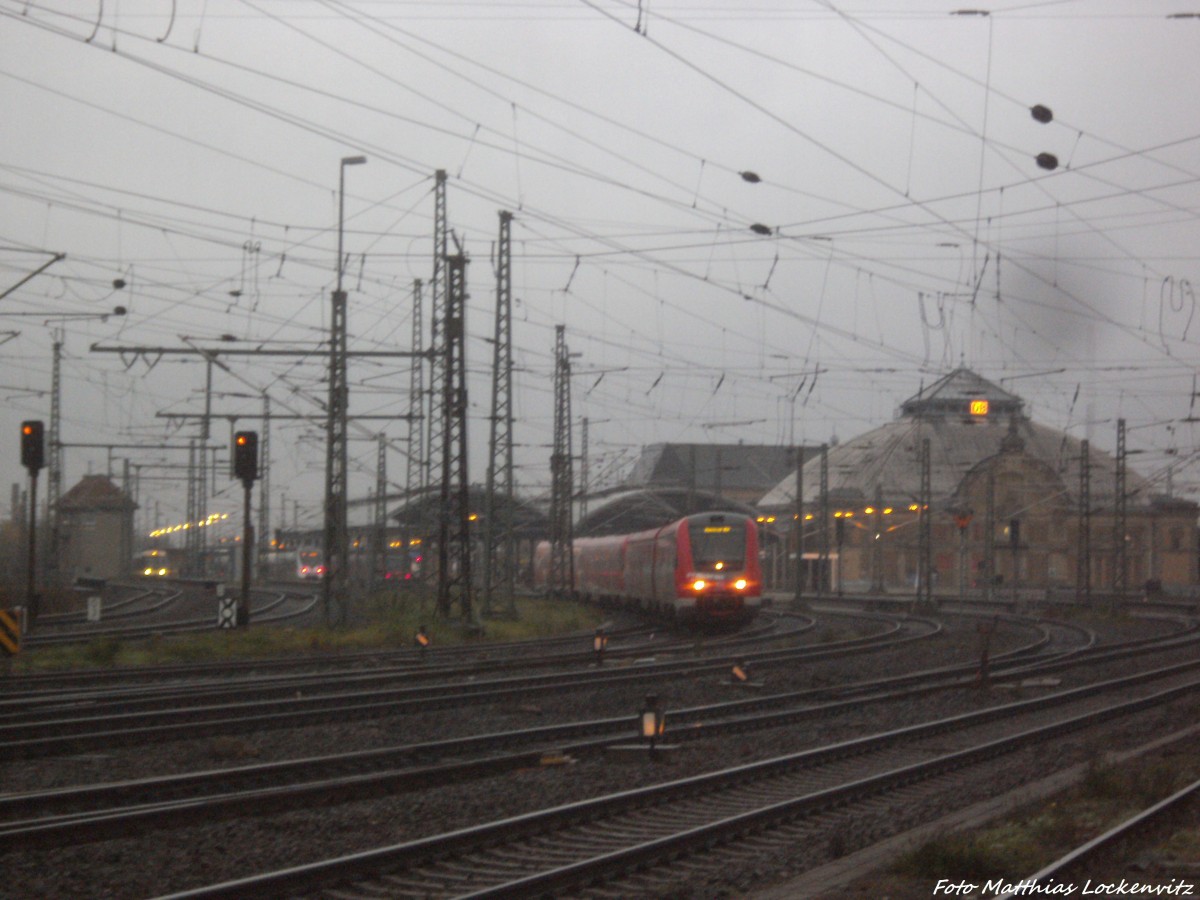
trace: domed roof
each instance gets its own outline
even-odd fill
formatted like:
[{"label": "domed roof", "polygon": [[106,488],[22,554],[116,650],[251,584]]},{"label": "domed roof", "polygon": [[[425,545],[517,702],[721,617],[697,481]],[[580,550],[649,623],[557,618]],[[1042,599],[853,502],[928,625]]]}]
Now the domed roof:
[{"label": "domed roof", "polygon": [[[920,497],[922,442],[929,440],[931,502],[942,506],[956,497],[965,476],[986,461],[1003,453],[1023,454],[1034,459],[1059,478],[1063,499],[1074,505],[1078,499],[1082,441],[1024,417],[1022,399],[961,368],[904,403],[899,419],[828,449],[828,490],[832,502],[873,503],[878,492],[883,502],[893,505],[914,502]],[[1090,500],[1093,509],[1113,503],[1116,468],[1114,457],[1089,446]],[[795,473],[783,480],[759,502],[764,508],[784,508],[795,504]],[[805,504],[820,499],[820,454],[815,455],[803,467]],[[1129,505],[1146,505],[1150,502],[1148,481],[1126,468],[1126,493]]]}]

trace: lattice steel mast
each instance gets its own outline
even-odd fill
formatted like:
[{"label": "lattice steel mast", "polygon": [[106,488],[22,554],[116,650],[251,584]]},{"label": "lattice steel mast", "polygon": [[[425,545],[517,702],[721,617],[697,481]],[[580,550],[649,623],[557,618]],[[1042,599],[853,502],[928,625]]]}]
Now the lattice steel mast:
[{"label": "lattice steel mast", "polygon": [[323,601],[327,624],[345,625],[347,619],[347,586],[349,562],[348,513],[348,409],[347,352],[347,295],[342,286],[344,267],[343,237],[345,168],[349,165],[357,165],[367,162],[364,156],[342,158],[339,170],[336,288],[332,291],[329,369],[329,398],[327,408],[326,486],[324,508],[324,559],[326,570],[323,582]]},{"label": "lattice steel mast", "polygon": [[568,594],[574,589],[572,503],[573,479],[571,445],[570,360],[565,338],[565,326],[557,325],[556,330],[554,389],[555,403],[553,449],[551,459],[551,506],[550,511],[551,553],[549,579],[549,588],[553,593]]},{"label": "lattice steel mast", "polygon": [[1081,441],[1080,458],[1078,516],[1076,598],[1077,602],[1090,607],[1091,601],[1091,509],[1090,486],[1090,441],[1085,439]]},{"label": "lattice steel mast", "polygon": [[1114,489],[1114,561],[1113,588],[1117,602],[1123,599],[1127,586],[1127,546],[1126,542],[1127,524],[1126,471],[1127,456],[1126,443],[1126,419],[1120,418],[1117,423],[1117,444]]},{"label": "lattice steel mast", "polygon": [[264,393],[261,432],[259,436],[259,477],[260,489],[258,517],[258,533],[255,542],[259,579],[268,571],[265,564],[268,550],[271,544],[270,525],[270,500],[271,420],[270,397]]},{"label": "lattice steel mast", "polygon": [[62,486],[61,405],[61,360],[64,332],[60,329],[55,329],[53,347],[50,418],[47,440],[47,522],[49,526],[49,540],[45,559],[46,577],[43,583],[52,583],[57,581],[58,564],[59,520],[57,508]]},{"label": "lattice steel mast", "polygon": [[387,436],[381,432],[377,437],[376,477],[373,517],[373,531],[371,539],[371,557],[372,561],[371,576],[374,582],[381,583],[386,578],[388,549],[387,545],[386,460]]},{"label": "lattice steel mast", "polygon": [[932,510],[931,464],[930,438],[922,438],[920,454],[920,490],[918,516],[919,533],[918,568],[919,587],[917,601],[923,607],[931,606],[933,601],[932,586]]},{"label": "lattice steel mast", "polygon": [[829,495],[828,444],[822,444],[820,448],[819,487],[820,518],[821,522],[819,557],[816,594],[819,601],[824,598],[826,585],[826,578],[830,557],[830,500]]},{"label": "lattice steel mast", "polygon": [[440,615],[447,618],[457,600],[463,621],[472,621],[471,541],[470,537],[467,458],[467,393],[465,355],[466,256],[460,253],[446,258],[447,280],[445,312],[443,366],[445,374],[442,402],[442,454],[438,554],[439,562],[437,607]]},{"label": "lattice steel mast", "polygon": [[438,170],[435,177],[434,253],[431,285],[431,302],[430,319],[431,339],[430,380],[428,400],[426,449],[424,485],[431,485],[434,480],[432,476],[434,461],[441,459],[445,442],[444,415],[440,410],[449,376],[445,368],[445,328],[447,296],[445,269],[448,255],[448,239],[446,181],[446,171]]},{"label": "lattice steel mast", "polygon": [[[425,358],[414,358],[410,374],[409,427],[407,437],[407,453],[405,489],[410,506],[423,495],[428,485],[428,458],[425,439],[427,434],[425,410]],[[422,280],[416,279],[413,284],[412,328],[411,338],[412,352],[419,353],[424,341]],[[411,532],[407,527],[403,529],[403,555],[401,567],[404,572],[411,572]]]},{"label": "lattice steel mast", "polygon": [[483,565],[484,569],[484,615],[493,615],[496,592],[507,599],[507,613],[514,613],[515,548],[513,507],[514,495],[512,354],[511,212],[500,210],[496,265],[496,302],[493,356],[493,373],[489,447],[489,463],[486,480]]}]

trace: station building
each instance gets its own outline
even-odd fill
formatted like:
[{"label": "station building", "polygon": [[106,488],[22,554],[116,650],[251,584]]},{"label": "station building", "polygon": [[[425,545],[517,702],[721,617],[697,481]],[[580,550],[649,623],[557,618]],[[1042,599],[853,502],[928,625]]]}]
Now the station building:
[{"label": "station building", "polygon": [[923,518],[927,516],[929,586],[936,594],[1036,591],[1089,597],[1122,589],[1128,593],[1160,589],[1191,592],[1198,582],[1197,503],[1168,496],[1126,464],[1126,455],[1116,432],[1109,443],[1114,454],[1028,418],[1022,398],[961,367],[904,402],[895,421],[810,455],[800,472],[802,503],[796,501],[797,473],[787,476],[761,499],[759,506],[791,530],[786,570],[794,573],[798,539],[794,526],[796,515],[804,516],[800,567],[806,591],[914,591],[921,573]]}]

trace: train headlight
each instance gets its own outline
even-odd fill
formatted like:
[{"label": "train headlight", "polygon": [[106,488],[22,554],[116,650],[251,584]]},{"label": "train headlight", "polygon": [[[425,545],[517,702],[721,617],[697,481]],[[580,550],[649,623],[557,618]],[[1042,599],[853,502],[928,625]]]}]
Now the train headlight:
[{"label": "train headlight", "polygon": [[745,590],[748,584],[747,580],[743,578],[738,578],[734,583],[734,587],[739,591]]},{"label": "train headlight", "polygon": [[707,584],[704,579],[698,578],[692,584],[693,590],[698,592],[703,590]]},{"label": "train headlight", "polygon": [[153,571],[152,567],[148,567],[144,569],[143,574],[147,576],[153,575]]}]

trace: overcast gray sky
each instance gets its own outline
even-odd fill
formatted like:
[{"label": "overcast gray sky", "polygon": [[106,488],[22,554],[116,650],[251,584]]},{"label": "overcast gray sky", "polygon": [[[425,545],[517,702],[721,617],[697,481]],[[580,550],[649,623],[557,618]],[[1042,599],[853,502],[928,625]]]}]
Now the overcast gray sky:
[{"label": "overcast gray sky", "polygon": [[[1112,450],[1117,416],[1127,418],[1138,470],[1189,491],[1194,483],[1195,295],[1200,197],[1200,15],[1189,0],[1027,0],[976,7],[934,0],[704,0],[462,0],[286,0],[0,0],[0,292],[62,253],[65,257],[0,300],[5,484],[25,481],[17,456],[19,421],[48,417],[52,333],[63,329],[63,442],[182,443],[197,423],[164,415],[203,409],[204,367],[194,360],[89,352],[89,346],[208,346],[228,334],[246,346],[313,347],[325,339],[335,270],[339,159],[362,153],[368,164],[345,169],[350,347],[410,350],[413,279],[431,278],[434,171],[448,171],[447,219],[468,255],[471,479],[484,481],[498,211],[512,211],[518,482],[527,495],[547,491],[554,326],[563,323],[574,359],[573,414],[588,418],[591,475],[612,482],[646,444],[661,441],[780,443],[847,438],[891,419],[899,403],[959,364],[1024,395],[1035,418]],[[275,412],[319,413],[326,393],[323,362],[231,357],[214,384],[225,395],[271,395]],[[274,426],[274,498],[301,502],[301,519],[316,525],[323,482],[323,429],[291,422]],[[408,364],[360,360],[350,364],[351,413],[407,413]],[[368,421],[354,432],[351,496],[365,496],[374,483],[375,431],[403,445],[407,424]],[[145,481],[141,501],[168,522],[183,519],[183,483]],[[65,486],[107,466],[104,450],[68,449]],[[261,400],[222,395],[217,412],[259,414]],[[235,512],[241,495],[222,475],[212,509]],[[124,304],[126,318],[53,321],[53,317],[105,311]],[[122,450],[144,466],[186,455]],[[389,452],[389,480],[403,484],[404,458]],[[1039,103],[1054,113],[1048,124],[1030,115]],[[1058,168],[1039,167],[1038,154],[1054,154]]]}]

